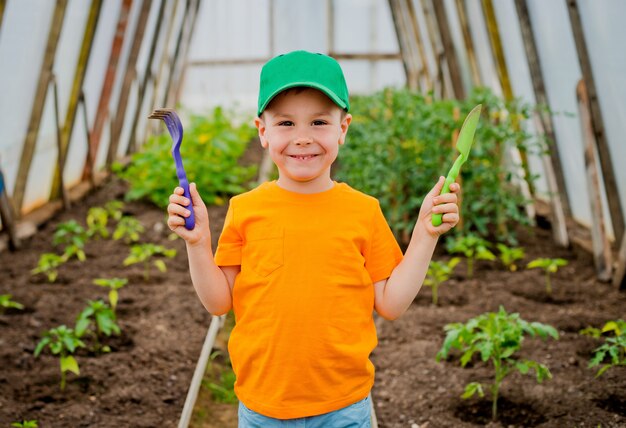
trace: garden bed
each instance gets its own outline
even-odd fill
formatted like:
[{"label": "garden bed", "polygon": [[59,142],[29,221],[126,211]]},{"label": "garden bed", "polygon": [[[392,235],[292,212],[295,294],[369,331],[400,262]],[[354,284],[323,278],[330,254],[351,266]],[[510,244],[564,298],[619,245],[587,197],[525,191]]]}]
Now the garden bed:
[{"label": "garden bed", "polygon": [[[623,319],[626,313],[626,293],[617,291],[615,287],[595,280],[592,257],[584,251],[563,249],[553,245],[550,231],[538,228],[522,234],[520,244],[526,251],[524,262],[540,257],[562,257],[570,263],[554,274],[552,298],[547,296],[542,271],[521,269],[511,273],[496,262],[478,261],[473,278],[466,278],[464,261],[457,266],[453,277],[439,288],[439,307],[431,304],[431,289],[425,286],[407,312],[398,320],[391,322],[378,319],[379,344],[371,357],[377,369],[373,397],[380,427],[388,428],[405,427],[468,427],[489,425],[495,427],[626,427],[626,367],[612,368],[599,378],[594,377],[597,370],[587,368],[592,351],[603,342],[578,333],[587,326],[600,328],[609,320]],[[435,356],[442,346],[445,335],[443,328],[446,324],[466,321],[485,312],[497,312],[501,304],[509,312],[518,312],[523,319],[552,325],[559,331],[559,340],[525,339],[520,356],[546,364],[554,377],[537,385],[533,373],[525,376],[515,373],[504,379],[498,404],[500,421],[491,423],[491,404],[487,389],[484,398],[460,399],[466,384],[473,381],[492,383],[493,369],[480,361],[477,354],[465,368],[460,367],[458,350],[446,361],[436,363]],[[449,259],[440,245],[434,259]]]},{"label": "garden bed", "polygon": [[[73,259],[59,268],[59,276],[55,283],[48,283],[43,275],[30,275],[42,253],[60,251],[52,245],[52,236],[57,224],[73,219],[83,224],[88,208],[102,205],[113,199],[122,199],[128,186],[113,177],[101,188],[67,211],[59,214],[49,221],[16,253],[0,253],[0,294],[11,294],[14,301],[24,304],[24,310],[10,309],[0,316],[0,426],[7,426],[14,421],[37,420],[40,427],[142,427],[175,426],[180,416],[195,366],[211,318],[198,300],[190,280],[184,243],[181,239],[169,240],[171,234],[165,223],[166,211],[144,203],[126,203],[124,212],[137,218],[145,228],[141,241],[176,249],[177,256],[166,260],[167,272],[161,273],[153,267],[148,280],[144,279],[141,265],[122,266],[130,247],[121,241],[106,239],[89,241],[86,246],[87,259],[83,262]],[[94,278],[126,277],[130,282],[119,291],[117,318],[122,334],[104,341],[112,351],[100,356],[81,348],[76,353],[81,375],[68,374],[65,391],[60,391],[59,359],[46,350],[37,359],[32,354],[43,332],[63,324],[73,328],[77,315],[86,307],[86,300],[107,299],[107,290],[92,284]],[[221,230],[227,206],[209,207],[214,247]],[[254,140],[242,160],[242,164],[258,164],[262,155],[258,140]]]}]

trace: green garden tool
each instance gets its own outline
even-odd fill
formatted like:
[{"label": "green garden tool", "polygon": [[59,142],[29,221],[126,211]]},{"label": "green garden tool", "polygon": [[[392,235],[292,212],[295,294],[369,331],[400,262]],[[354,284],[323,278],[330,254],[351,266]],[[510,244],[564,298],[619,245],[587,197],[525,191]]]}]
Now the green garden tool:
[{"label": "green garden tool", "polygon": [[[440,194],[449,193],[449,187],[456,179],[460,171],[461,166],[468,159],[470,150],[474,137],[481,111],[482,105],[480,104],[473,108],[466,118],[461,129],[457,141],[456,148],[460,154],[456,159],[445,180],[444,185]],[[432,215],[432,222],[433,226],[438,226],[442,224],[442,213],[437,213]]]}]

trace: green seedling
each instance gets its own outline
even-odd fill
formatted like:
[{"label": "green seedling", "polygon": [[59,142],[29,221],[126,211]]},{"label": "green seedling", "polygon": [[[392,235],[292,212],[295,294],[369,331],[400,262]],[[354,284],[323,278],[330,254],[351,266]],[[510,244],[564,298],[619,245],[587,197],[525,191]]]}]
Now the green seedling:
[{"label": "green seedling", "polygon": [[176,254],[176,249],[168,249],[163,246],[148,243],[145,244],[132,245],[130,254],[123,262],[124,266],[140,263],[144,263],[144,279],[149,280],[150,264],[151,261],[160,272],[166,272],[167,270],[164,260],[154,258],[161,256],[169,258],[173,258]]},{"label": "green seedling", "polygon": [[552,259],[548,258],[538,258],[533,260],[527,264],[527,269],[539,268],[543,269],[545,273],[546,287],[546,291],[548,295],[552,294],[551,278],[551,274],[556,273],[560,267],[566,266],[568,264],[567,260],[559,258]]},{"label": "green seedling", "polygon": [[108,304],[101,300],[96,301],[88,301],[88,306],[81,312],[77,318],[75,330],[78,337],[81,338],[87,333],[94,337],[96,343],[95,350],[98,352],[110,352],[110,347],[101,345],[101,340],[104,336],[118,335],[122,332],[116,322],[115,314]]},{"label": "green seedling", "polygon": [[432,288],[432,301],[434,305],[438,305],[438,289],[441,284],[448,280],[455,267],[461,260],[457,257],[451,259],[447,262],[431,261],[427,272],[427,276],[423,284]]},{"label": "green seedling", "polygon": [[[447,334],[441,349],[437,354],[436,360],[440,361],[448,357],[453,347],[463,352],[460,361],[464,368],[477,352],[483,362],[491,361],[495,372],[494,383],[489,386],[492,398],[492,419],[497,420],[497,405],[499,392],[502,382],[506,376],[515,371],[526,375],[531,369],[535,370],[537,382],[541,383],[546,378],[550,379],[552,375],[546,366],[535,361],[518,358],[514,355],[521,347],[525,334],[532,336],[538,336],[545,340],[548,336],[558,339],[558,332],[551,326],[535,322],[530,323],[521,319],[517,313],[508,314],[502,306],[497,313],[485,313],[469,320],[466,324],[454,323],[444,326]],[[477,393],[480,397],[484,396],[483,384],[477,382],[472,382],[467,385],[461,398],[466,399]]]},{"label": "green seedling", "polygon": [[588,368],[592,368],[598,366],[603,363],[608,354],[610,361],[602,366],[596,373],[596,377],[601,377],[609,368],[620,366],[626,366],[626,321],[620,319],[615,321],[610,321],[605,324],[601,330],[596,328],[591,327],[581,330],[580,334],[589,335],[598,339],[603,337],[603,334],[614,333],[614,337],[604,337],[605,343],[594,350],[594,355],[588,364]]},{"label": "green seedling", "polygon": [[123,216],[124,202],[116,200],[113,200],[106,203],[104,208],[107,212],[108,216],[116,221],[120,221]]},{"label": "green seedling", "polygon": [[103,287],[106,287],[110,289],[108,296],[109,298],[109,302],[114,312],[118,301],[118,292],[117,290],[123,287],[128,283],[128,279],[124,278],[99,278],[94,280],[93,279],[93,284]]},{"label": "green seedling", "polygon": [[58,267],[63,264],[67,260],[62,256],[60,256],[54,253],[43,253],[40,257],[37,267],[35,269],[31,270],[31,274],[34,275],[41,273],[45,275],[49,283],[55,282],[58,276]]},{"label": "green seedling", "polygon": [[89,209],[86,220],[87,224],[87,236],[90,238],[95,237],[108,238],[110,233],[107,228],[108,223],[109,215],[108,211],[104,208],[98,207],[93,207]]},{"label": "green seedling", "polygon": [[63,325],[45,332],[42,340],[38,343],[34,352],[35,357],[38,357],[44,348],[48,347],[53,355],[58,355],[60,359],[61,380],[60,389],[64,391],[66,383],[66,372],[70,371],[76,375],[80,374],[78,363],[72,355],[78,347],[86,347],[74,330]]},{"label": "green seedling", "polygon": [[0,295],[0,313],[4,313],[4,311],[11,308],[21,310],[23,310],[25,306],[17,302],[11,300],[12,296],[11,294],[2,294],[4,295]]},{"label": "green seedling", "polygon": [[231,404],[237,403],[238,400],[234,391],[234,385],[236,378],[229,360],[226,361],[226,367],[218,368],[213,362],[217,356],[221,355],[221,351],[216,351],[211,354],[209,361],[209,366],[208,370],[212,373],[212,377],[217,378],[215,382],[207,379],[204,379],[202,383],[206,388],[210,390],[213,398],[217,402]]},{"label": "green seedling", "polygon": [[497,247],[500,253],[499,258],[503,265],[507,268],[512,272],[516,271],[518,267],[515,261],[521,260],[525,257],[525,253],[523,248],[517,247],[509,247],[501,243],[497,243]]},{"label": "green seedling", "polygon": [[13,422],[10,427],[23,428],[38,428],[38,424],[37,420],[24,420],[21,422]]},{"label": "green seedling", "polygon": [[128,216],[124,216],[119,221],[113,234],[113,239],[116,240],[123,239],[125,243],[130,244],[130,243],[138,241],[141,233],[145,230],[142,224],[136,218]]},{"label": "green seedling", "polygon": [[489,245],[488,241],[471,234],[469,234],[464,236],[453,239],[449,239],[446,243],[446,248],[449,253],[462,253],[467,259],[467,277],[469,278],[473,277],[473,268],[475,260],[488,260],[492,261],[496,259],[496,256],[488,249]]},{"label": "green seedling", "polygon": [[80,261],[84,261],[86,257],[84,250],[85,243],[87,242],[89,237],[87,231],[74,220],[71,220],[67,222],[59,224],[53,236],[53,243],[56,245],[65,245],[63,257],[68,260],[75,255]]}]

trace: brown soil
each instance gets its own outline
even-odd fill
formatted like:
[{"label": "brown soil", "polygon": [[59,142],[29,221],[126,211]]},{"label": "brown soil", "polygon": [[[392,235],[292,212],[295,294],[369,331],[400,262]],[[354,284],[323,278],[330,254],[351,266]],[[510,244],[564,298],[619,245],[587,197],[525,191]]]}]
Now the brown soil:
[{"label": "brown soil", "polygon": [[[538,257],[563,257],[571,262],[553,278],[553,298],[546,298],[542,274],[539,270],[509,272],[492,263],[479,262],[473,279],[465,278],[463,262],[457,268],[455,277],[440,288],[440,304],[436,307],[430,303],[430,290],[425,287],[407,313],[395,322],[378,321],[380,343],[372,357],[378,371],[373,396],[380,427],[467,427],[488,425],[494,427],[626,427],[626,367],[614,368],[598,379],[586,366],[598,341],[577,333],[586,326],[601,327],[606,321],[625,317],[626,294],[595,280],[591,256],[581,251],[561,249],[552,245],[549,232],[540,228],[522,237],[528,260]],[[153,270],[149,281],[144,280],[139,266],[122,267],[129,248],[120,242],[101,240],[87,244],[87,262],[73,261],[61,267],[58,282],[49,285],[43,278],[29,274],[42,252],[55,251],[51,236],[57,224],[74,218],[83,223],[88,208],[123,196],[126,186],[114,179],[75,208],[52,219],[18,253],[0,253],[0,294],[9,293],[27,308],[23,311],[8,310],[0,319],[0,425],[33,418],[43,427],[137,427],[176,426],[210,318],[198,300],[190,283],[183,241],[170,241],[162,210],[140,203],[128,203],[126,209],[147,227],[143,239],[179,250],[175,259],[167,261],[168,271],[163,274]],[[511,375],[504,380],[499,403],[500,421],[490,422],[491,403],[488,398],[463,400],[459,397],[469,381],[490,382],[490,368],[476,359],[463,370],[458,362],[458,354],[446,362],[436,363],[434,358],[444,339],[444,324],[464,321],[486,311],[496,311],[500,305],[529,321],[538,321],[556,326],[560,335],[559,341],[527,339],[520,355],[547,364],[554,378],[539,385],[532,376]],[[117,316],[123,335],[107,340],[113,352],[97,356],[80,349],[78,353],[81,375],[69,374],[66,392],[59,391],[58,360],[46,352],[36,360],[32,353],[43,331],[64,324],[71,326],[88,299],[106,298],[106,290],[91,284],[93,277],[128,277],[131,283],[121,290]],[[203,414],[196,413],[197,426],[235,426],[236,406],[199,402]],[[214,244],[221,228],[226,207],[210,207]],[[256,149],[248,154],[248,161],[259,162],[260,153]],[[435,258],[447,257],[441,250]]]},{"label": "brown soil", "polygon": [[[431,290],[424,286],[411,308],[399,319],[392,322],[378,320],[379,344],[372,357],[377,370],[373,397],[380,426],[385,428],[406,427],[469,427],[478,426],[505,427],[626,427],[626,367],[612,368],[600,378],[594,378],[595,370],[586,368],[593,351],[602,341],[578,334],[586,326],[601,328],[606,321],[625,317],[626,294],[609,285],[595,281],[592,256],[581,250],[566,250],[553,245],[549,231],[538,228],[522,235],[521,244],[526,252],[524,264],[537,257],[563,257],[570,263],[553,276],[553,297],[547,297],[542,271],[521,269],[512,273],[495,263],[479,262],[473,278],[466,278],[464,261],[457,266],[455,276],[439,289],[439,306],[431,305]],[[520,356],[547,364],[554,377],[538,385],[533,375],[510,374],[503,382],[498,402],[499,420],[491,423],[491,402],[486,389],[484,398],[460,399],[466,384],[473,381],[492,383],[492,366],[482,363],[477,356],[464,368],[460,367],[458,351],[447,360],[437,364],[434,357],[442,346],[445,335],[443,328],[447,323],[464,322],[484,312],[497,310],[502,304],[508,312],[517,312],[525,320],[550,324],[559,331],[560,340],[525,339]],[[435,259],[449,258],[439,247]]]},{"label": "brown soil", "polygon": [[[177,425],[210,319],[197,297],[190,280],[184,243],[181,239],[170,240],[170,232],[165,223],[166,211],[144,203],[126,203],[125,212],[136,217],[146,229],[141,241],[160,244],[178,251],[175,258],[166,260],[167,272],[161,274],[153,267],[148,280],[143,279],[143,268],[138,265],[124,267],[122,263],[129,252],[129,245],[109,239],[88,242],[86,246],[87,260],[81,263],[75,259],[60,267],[58,280],[50,285],[42,275],[33,276],[30,272],[37,264],[40,255],[45,252],[59,252],[52,244],[52,235],[58,223],[73,219],[84,225],[89,207],[100,206],[113,199],[122,199],[127,186],[114,178],[67,212],[61,213],[42,226],[36,235],[24,243],[24,248],[14,253],[0,252],[0,294],[13,294],[12,299],[25,305],[24,311],[9,310],[0,316],[0,426],[7,426],[16,421],[37,419],[40,427],[169,427]],[[87,300],[107,299],[107,290],[92,284],[92,279],[99,278],[126,277],[130,283],[120,290],[117,316],[122,335],[104,340],[112,348],[110,353],[98,355],[80,348],[76,357],[80,367],[80,375],[68,373],[66,391],[60,391],[59,359],[46,350],[36,359],[33,352],[43,332],[63,324],[74,327],[76,317],[85,306]],[[214,247],[223,224],[226,206],[209,208]],[[242,160],[243,164],[259,164],[261,155],[260,145],[254,141]]]}]

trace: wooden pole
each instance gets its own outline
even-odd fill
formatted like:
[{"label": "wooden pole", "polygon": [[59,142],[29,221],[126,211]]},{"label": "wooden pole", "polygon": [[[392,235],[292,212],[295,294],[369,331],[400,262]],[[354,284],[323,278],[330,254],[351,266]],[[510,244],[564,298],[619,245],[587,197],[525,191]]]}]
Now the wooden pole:
[{"label": "wooden pole", "polygon": [[618,258],[615,273],[613,279],[613,285],[617,286],[621,290],[626,290],[626,235],[622,240],[618,255]]},{"label": "wooden pole", "polygon": [[412,0],[407,2],[410,19],[412,24],[415,42],[417,46],[420,63],[418,71],[418,75],[420,82],[424,82],[423,92],[427,93],[432,90],[432,81],[429,70],[427,57],[425,53],[424,44],[423,40],[421,36],[420,29],[414,5]]},{"label": "wooden pole", "polygon": [[13,250],[20,248],[20,241],[18,237],[13,212],[10,201],[8,197],[5,185],[4,176],[2,171],[0,168],[0,218],[4,230],[7,231],[9,238],[9,248]]},{"label": "wooden pole", "polygon": [[192,13],[192,7],[191,0],[187,0],[186,2],[184,15],[182,24],[178,31],[176,44],[173,56],[170,59],[170,71],[163,96],[161,106],[166,107],[169,101],[173,96],[171,88],[172,88],[172,83],[175,79],[174,75],[180,72],[178,65],[180,64],[179,58],[182,47],[185,32]]},{"label": "wooden pole", "polygon": [[176,61],[178,65],[177,70],[178,70],[174,77],[175,79],[171,88],[171,95],[170,99],[174,104],[178,104],[181,94],[182,87],[183,87],[187,69],[187,60],[189,49],[194,32],[200,6],[202,0],[196,0],[191,2],[190,10],[189,23],[185,29],[184,37],[182,41],[180,59]]},{"label": "wooden pole", "polygon": [[[65,154],[62,149],[62,134],[60,122],[59,104],[58,95],[58,87],[55,74],[51,72],[50,77],[50,83],[53,87],[53,97],[54,113],[56,137],[57,149],[58,154],[57,159],[57,170],[63,170],[62,164],[64,163]],[[64,210],[65,209],[69,209],[71,204],[67,190],[64,184],[64,179],[62,175],[59,177],[60,183],[60,193]]]},{"label": "wooden pole", "polygon": [[463,36],[465,48],[468,56],[473,85],[476,86],[480,86],[481,84],[480,72],[478,66],[473,44],[473,40],[469,26],[467,16],[466,8],[464,0],[456,0],[457,11]]},{"label": "wooden pole", "polygon": [[[179,2],[172,2],[172,9],[167,13],[171,16],[168,27],[163,47],[163,52],[161,56],[157,70],[156,77],[154,80],[154,87],[148,107],[148,110],[151,111],[158,106],[155,105],[161,83],[164,71],[169,59],[168,54],[168,47],[174,30],[176,19],[176,13]],[[146,123],[144,135],[146,140],[151,133],[150,130],[161,124],[156,121],[146,121]],[[184,16],[185,12],[183,12],[183,22],[184,20]],[[184,24],[181,21],[181,26]]]},{"label": "wooden pole", "polygon": [[[126,153],[129,154],[136,152],[136,131],[139,120],[139,117],[143,107],[143,103],[148,83],[152,78],[152,67],[159,39],[161,34],[159,30],[163,22],[166,2],[162,1],[160,4],[150,47],[142,82],[141,83],[139,89],[136,107],[132,119],[129,140]],[[151,111],[145,114],[146,117]],[[154,89],[156,92],[156,84]]]},{"label": "wooden pole", "polygon": [[399,48],[402,57],[402,61],[405,74],[407,87],[412,88],[416,86],[417,82],[414,81],[412,69],[410,61],[410,54],[406,36],[406,31],[403,18],[400,9],[400,0],[388,0],[389,5],[395,30]]},{"label": "wooden pole", "polygon": [[130,88],[136,76],[136,72],[135,68],[141,46],[146,25],[150,9],[152,4],[152,0],[144,0],[142,4],[136,28],[133,36],[133,40],[125,70],[124,77],[116,111],[116,115],[113,121],[106,163],[106,167],[110,171],[113,162],[116,158],[121,134],[125,118],[128,101],[130,93]]},{"label": "wooden pole", "polygon": [[451,81],[454,97],[458,99],[465,99],[466,94],[463,85],[461,71],[454,44],[448,22],[445,9],[445,5],[443,1],[433,1],[434,12],[442,41],[443,49]]},{"label": "wooden pole", "polygon": [[[510,80],[501,40],[500,34],[493,6],[492,0],[482,0],[483,9],[493,55],[497,66],[497,71],[505,100],[509,101],[513,101],[514,97],[512,86]],[[531,174],[528,162],[526,151],[522,144],[517,146],[520,153],[521,160],[524,173],[529,192],[531,197],[535,194],[535,189],[531,179]],[[519,129],[519,125],[514,117],[512,123],[515,128]]]},{"label": "wooden pole", "polygon": [[29,172],[33,157],[46,98],[50,79],[50,74],[53,68],[57,45],[64,19],[67,4],[67,0],[57,0],[51,21],[48,38],[34,99],[27,131],[24,142],[22,146],[22,151],[13,194],[14,210],[17,216],[20,217]]},{"label": "wooden pole", "polygon": [[97,27],[102,5],[102,0],[92,0],[89,14],[84,33],[74,77],[66,114],[62,129],[58,156],[59,160],[53,179],[50,197],[51,200],[57,199],[63,193],[61,179],[65,165],[78,108],[78,102],[82,91],[82,87],[85,77],[94,37]]},{"label": "wooden pole", "polygon": [[3,17],[6,5],[6,0],[0,0],[0,30],[2,27]]},{"label": "wooden pole", "polygon": [[109,105],[114,84],[120,56],[127,27],[128,20],[133,0],[123,0],[117,22],[116,32],[112,44],[105,76],[103,81],[95,119],[90,134],[90,142],[91,152],[94,157],[93,162],[86,161],[85,169],[83,171],[83,180],[87,179],[94,174],[95,161],[98,151],[101,137],[105,122],[109,116]]},{"label": "wooden pole", "polygon": [[[553,228],[555,240],[561,246],[566,247],[570,244],[564,220],[566,216],[571,216],[571,210],[567,193],[567,189],[560,158],[559,150],[551,116],[546,108],[538,108],[535,115],[540,122],[542,133],[547,136],[549,147],[550,170],[544,166],[544,170],[548,176],[548,183],[552,182],[550,198],[553,212]],[[532,83],[536,102],[540,106],[548,106],[548,103],[540,60],[527,6],[527,0],[515,0],[516,7]]]},{"label": "wooden pole", "polygon": [[428,36],[430,41],[435,63],[435,70],[433,78],[433,88],[434,92],[437,92],[437,86],[439,86],[440,94],[438,95],[442,98],[445,91],[444,84],[444,79],[442,67],[442,58],[444,55],[437,33],[432,15],[430,0],[421,0],[422,8]]},{"label": "wooden pole", "polygon": [[595,136],[604,184],[607,194],[612,196],[607,199],[616,243],[620,243],[624,235],[624,213],[620,201],[618,188],[615,177],[610,150],[606,136],[592,68],[591,61],[589,57],[577,1],[573,0],[567,0],[569,15],[572,29],[584,82],[588,94],[592,131]]},{"label": "wooden pole", "polygon": [[585,144],[584,156],[592,217],[591,227],[592,235],[594,258],[597,278],[602,281],[609,281],[611,277],[612,261],[611,246],[606,234],[603,209],[602,205],[600,184],[598,176],[596,153],[597,147],[592,125],[588,94],[583,80],[580,80],[577,86],[576,91],[578,103],[578,108],[581,121],[582,132]]}]

